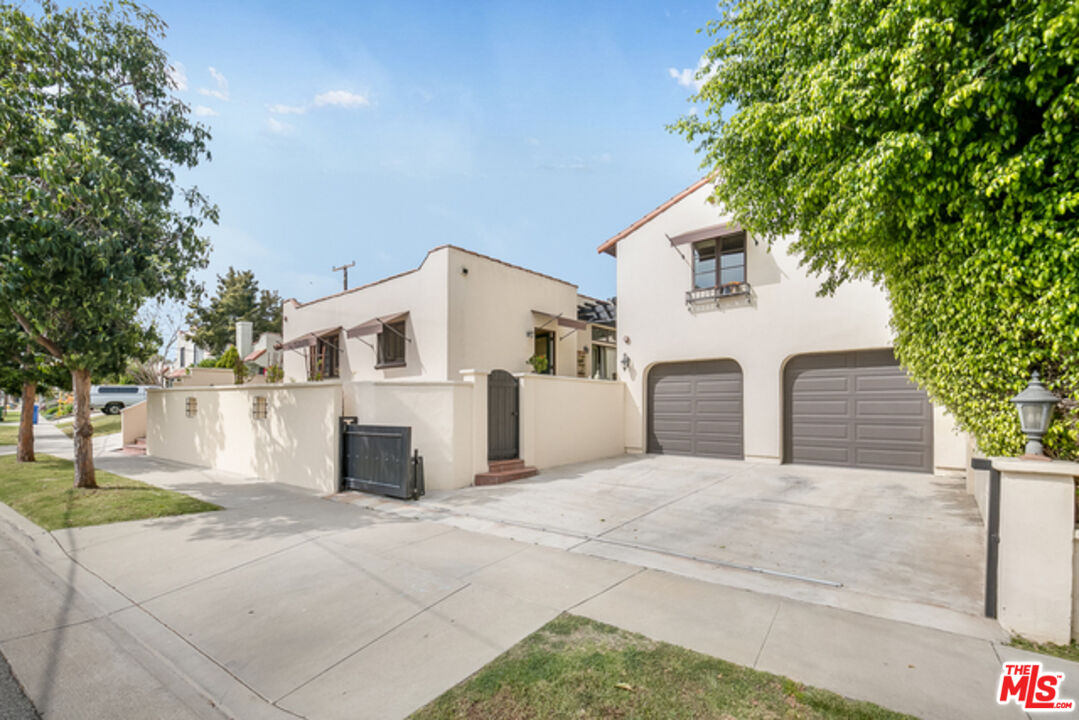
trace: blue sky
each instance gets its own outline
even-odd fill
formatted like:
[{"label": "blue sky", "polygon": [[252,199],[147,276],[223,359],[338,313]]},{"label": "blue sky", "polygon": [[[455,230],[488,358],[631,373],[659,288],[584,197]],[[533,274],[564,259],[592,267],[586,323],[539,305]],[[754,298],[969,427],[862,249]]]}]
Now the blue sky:
[{"label": "blue sky", "polygon": [[417,267],[428,249],[449,242],[576,283],[584,293],[605,297],[615,294],[614,260],[594,252],[597,245],[699,177],[699,161],[689,144],[664,128],[689,110],[690,78],[709,39],[695,31],[719,15],[714,3],[574,2],[525,3],[211,2],[170,0],[149,3],[170,26],[164,46],[179,69],[180,95],[212,130],[212,161],[180,177],[183,183],[199,185],[221,209],[221,223],[208,231],[214,246],[206,285],[229,265],[254,270],[262,286],[304,301],[340,290],[341,279],[330,267],[352,261],[351,286]]}]

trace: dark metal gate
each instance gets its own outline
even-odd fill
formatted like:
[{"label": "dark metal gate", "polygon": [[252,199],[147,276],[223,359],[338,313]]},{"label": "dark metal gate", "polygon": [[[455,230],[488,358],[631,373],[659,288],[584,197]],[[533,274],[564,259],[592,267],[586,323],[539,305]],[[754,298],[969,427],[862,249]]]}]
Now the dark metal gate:
[{"label": "dark metal gate", "polygon": [[493,370],[488,377],[488,460],[517,459],[519,454],[519,380],[504,370]]},{"label": "dark metal gate", "polygon": [[380,494],[402,499],[416,499],[425,494],[425,488],[422,457],[411,449],[411,427],[359,425],[356,417],[342,417],[340,422],[341,440],[340,488]]}]

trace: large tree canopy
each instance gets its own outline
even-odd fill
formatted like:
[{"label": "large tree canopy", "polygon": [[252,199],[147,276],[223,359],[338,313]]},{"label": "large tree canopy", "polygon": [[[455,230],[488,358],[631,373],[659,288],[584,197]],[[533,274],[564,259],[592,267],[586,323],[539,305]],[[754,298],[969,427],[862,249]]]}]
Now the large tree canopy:
[{"label": "large tree canopy", "polygon": [[230,266],[224,276],[218,275],[216,293],[203,304],[201,297],[196,297],[191,306],[188,320],[192,327],[190,332],[196,345],[219,357],[235,338],[235,322],[240,321],[252,321],[255,338],[265,332],[282,332],[282,303],[277,291],[260,290],[253,271],[238,271]]},{"label": "large tree canopy", "polygon": [[0,4],[0,312],[12,314],[32,338],[64,364],[72,373],[76,404],[75,433],[76,485],[94,486],[87,396],[91,372],[114,372],[155,344],[138,320],[138,312],[148,298],[184,299],[191,287],[190,271],[204,265],[208,246],[198,232],[204,220],[216,220],[216,211],[196,189],[177,189],[174,173],[176,167],[191,167],[207,156],[208,130],[189,119],[189,108],[173,96],[167,57],[158,45],[165,26],[155,14],[129,2],[65,9],[45,1],[34,14],[8,4]]},{"label": "large tree canopy", "polygon": [[743,224],[768,239],[797,234],[793,247],[809,270],[822,274],[824,293],[851,278],[868,278],[884,286],[891,300],[897,354],[908,371],[990,453],[1015,453],[1022,448],[1016,414],[1008,399],[1025,386],[1031,368],[1039,369],[1050,387],[1064,398],[1045,444],[1057,457],[1079,456],[1079,96],[1079,4],[1071,0],[997,2],[969,0],[741,0],[707,29],[717,40],[699,77],[705,82],[693,101],[705,104],[704,113],[686,116],[673,126],[697,146],[716,181],[715,200],[729,208]]}]

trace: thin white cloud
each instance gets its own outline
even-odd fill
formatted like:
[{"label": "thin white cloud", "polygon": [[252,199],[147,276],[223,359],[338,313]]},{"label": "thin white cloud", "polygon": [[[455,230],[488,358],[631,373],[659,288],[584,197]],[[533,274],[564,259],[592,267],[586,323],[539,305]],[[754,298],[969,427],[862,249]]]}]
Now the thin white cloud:
[{"label": "thin white cloud", "polygon": [[195,105],[192,109],[193,115],[200,117],[213,117],[219,114],[212,108],[202,105]]},{"label": "thin white cloud", "polygon": [[217,89],[199,88],[199,93],[225,101],[229,101],[229,86],[227,78],[212,66],[208,68],[210,74],[217,84]]},{"label": "thin white cloud", "polygon": [[280,134],[285,134],[290,132],[295,128],[290,124],[271,117],[267,119],[267,126],[272,132]]},{"label": "thin white cloud", "polygon": [[[672,67],[667,69],[669,76],[677,82],[680,86],[692,88],[697,92],[712,78],[715,73],[714,68],[710,69],[710,63],[708,59],[702,56],[699,60],[696,68],[684,68],[680,70]],[[703,73],[699,78],[698,73]]]},{"label": "thin white cloud", "polygon": [[316,95],[314,101],[316,106],[362,107],[370,105],[369,99],[364,95],[358,94],[343,90],[335,90]]},{"label": "thin white cloud", "polygon": [[539,139],[533,136],[525,137],[525,143],[530,146],[537,147],[541,144]]},{"label": "thin white cloud", "polygon": [[307,112],[307,106],[291,106],[283,104],[274,104],[267,107],[270,113],[282,115],[301,115]]},{"label": "thin white cloud", "polygon": [[188,87],[188,81],[184,64],[177,62],[169,66],[167,70],[167,75],[175,90],[180,91],[186,91]]}]

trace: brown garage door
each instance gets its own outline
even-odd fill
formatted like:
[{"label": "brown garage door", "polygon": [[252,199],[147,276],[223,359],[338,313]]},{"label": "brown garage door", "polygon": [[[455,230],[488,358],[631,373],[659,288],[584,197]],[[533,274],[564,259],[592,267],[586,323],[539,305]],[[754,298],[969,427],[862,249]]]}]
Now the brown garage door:
[{"label": "brown garage door", "polygon": [[742,459],[743,455],[743,385],[741,369],[733,360],[718,360],[701,362],[661,364],[653,368],[649,375],[648,394],[648,452]]},{"label": "brown garage door", "polygon": [[932,414],[926,394],[910,381],[898,364],[891,350],[881,350],[800,356],[789,361],[785,374],[786,458],[787,462],[926,472],[932,472]]}]

